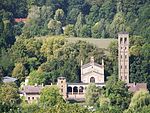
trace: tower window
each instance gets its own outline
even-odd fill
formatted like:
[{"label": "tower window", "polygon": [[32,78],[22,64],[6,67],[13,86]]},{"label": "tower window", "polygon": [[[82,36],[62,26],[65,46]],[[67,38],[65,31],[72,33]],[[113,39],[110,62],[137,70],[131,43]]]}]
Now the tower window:
[{"label": "tower window", "polygon": [[127,79],[127,76],[125,76],[125,79]]},{"label": "tower window", "polygon": [[125,69],[127,69],[127,66],[125,64]]},{"label": "tower window", "polygon": [[127,38],[124,38],[124,44],[128,43],[127,42]]},{"label": "tower window", "polygon": [[122,79],[122,76],[119,78]]},{"label": "tower window", "polygon": [[63,83],[63,81],[60,82]]},{"label": "tower window", "polygon": [[120,43],[122,43],[122,38],[120,38]]},{"label": "tower window", "polygon": [[125,55],[125,60],[127,57],[127,55]]},{"label": "tower window", "polygon": [[122,66],[121,64],[121,68],[122,70]]}]

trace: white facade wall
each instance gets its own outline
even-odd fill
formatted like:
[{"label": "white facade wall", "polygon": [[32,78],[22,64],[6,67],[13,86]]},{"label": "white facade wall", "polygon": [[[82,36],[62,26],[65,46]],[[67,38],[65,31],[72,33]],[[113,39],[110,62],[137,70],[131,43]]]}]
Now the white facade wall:
[{"label": "white facade wall", "polygon": [[90,83],[90,78],[93,77],[95,78],[95,83],[104,83],[104,67],[102,66],[98,66],[93,64],[95,63],[91,63],[88,67],[83,67],[85,68],[81,67],[81,81],[84,83]]},{"label": "white facade wall", "polygon": [[25,99],[28,103],[32,103],[34,101],[35,102],[36,101],[37,102],[39,100],[40,96],[39,94],[25,94],[24,97],[25,95]]}]

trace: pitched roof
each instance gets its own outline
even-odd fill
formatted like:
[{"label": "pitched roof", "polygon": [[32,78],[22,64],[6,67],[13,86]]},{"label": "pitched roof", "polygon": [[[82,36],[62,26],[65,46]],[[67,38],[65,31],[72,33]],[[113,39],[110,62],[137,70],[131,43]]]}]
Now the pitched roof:
[{"label": "pitched roof", "polygon": [[92,70],[90,71],[85,73],[82,75],[86,75],[89,74],[93,72],[98,74],[102,75],[104,74],[94,71],[96,70]]},{"label": "pitched roof", "polygon": [[147,83],[131,83],[127,84],[129,88],[128,90],[132,92],[135,92],[140,90],[141,89],[147,90]]},{"label": "pitched roof", "polygon": [[28,18],[15,18],[15,22],[25,22],[27,19]]},{"label": "pitched roof", "polygon": [[6,76],[4,78],[3,76],[3,81],[4,83],[9,82],[14,82],[18,79],[12,77]]},{"label": "pitched roof", "polygon": [[41,86],[24,86],[23,91],[24,93],[29,94],[39,94],[41,90],[43,87]]},{"label": "pitched roof", "polygon": [[[91,63],[89,63],[82,65],[82,68],[86,68],[93,65],[93,63],[89,62]],[[94,62],[94,65],[100,67],[101,67],[103,66],[99,64]]]}]

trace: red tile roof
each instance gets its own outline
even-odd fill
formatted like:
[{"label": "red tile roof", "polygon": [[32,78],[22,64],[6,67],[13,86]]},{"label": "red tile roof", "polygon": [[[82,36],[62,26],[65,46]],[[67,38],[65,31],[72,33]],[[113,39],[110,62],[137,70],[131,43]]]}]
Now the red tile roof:
[{"label": "red tile roof", "polygon": [[28,18],[15,18],[15,22],[25,22],[27,19]]}]

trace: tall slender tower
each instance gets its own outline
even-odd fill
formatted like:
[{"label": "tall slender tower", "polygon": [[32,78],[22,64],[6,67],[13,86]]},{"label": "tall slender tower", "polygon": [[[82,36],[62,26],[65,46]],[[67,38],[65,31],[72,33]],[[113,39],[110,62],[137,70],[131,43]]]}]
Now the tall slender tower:
[{"label": "tall slender tower", "polygon": [[119,74],[118,72],[119,76],[119,79],[127,83],[129,83],[129,34],[125,32],[120,32],[122,33],[118,33],[118,66]]}]

